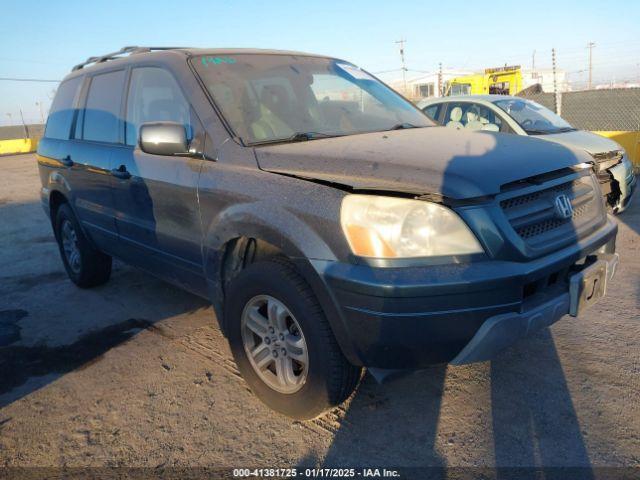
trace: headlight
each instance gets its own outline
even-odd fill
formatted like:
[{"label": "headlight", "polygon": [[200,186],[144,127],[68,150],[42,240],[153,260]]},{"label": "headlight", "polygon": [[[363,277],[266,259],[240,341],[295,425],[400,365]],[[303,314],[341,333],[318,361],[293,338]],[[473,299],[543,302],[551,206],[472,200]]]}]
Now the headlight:
[{"label": "headlight", "polygon": [[404,258],[482,253],[483,249],[466,224],[451,210],[436,203],[391,197],[353,194],[345,196],[342,202],[341,213],[341,226],[352,251],[357,256],[380,258]]}]

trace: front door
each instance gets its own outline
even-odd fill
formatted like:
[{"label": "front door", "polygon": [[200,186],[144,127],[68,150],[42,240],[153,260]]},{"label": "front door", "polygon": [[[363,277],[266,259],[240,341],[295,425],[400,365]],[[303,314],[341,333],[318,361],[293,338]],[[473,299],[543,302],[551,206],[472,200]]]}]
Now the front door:
[{"label": "front door", "polygon": [[195,293],[201,293],[204,287],[201,245],[201,231],[197,191],[197,185],[202,159],[184,157],[152,155],[142,152],[138,146],[138,130],[142,123],[158,121],[171,121],[183,124],[189,137],[201,130],[199,123],[175,79],[169,71],[158,67],[140,67],[131,69],[128,97],[126,103],[125,142],[127,147],[113,154],[111,161],[113,170],[112,182],[121,257]]}]

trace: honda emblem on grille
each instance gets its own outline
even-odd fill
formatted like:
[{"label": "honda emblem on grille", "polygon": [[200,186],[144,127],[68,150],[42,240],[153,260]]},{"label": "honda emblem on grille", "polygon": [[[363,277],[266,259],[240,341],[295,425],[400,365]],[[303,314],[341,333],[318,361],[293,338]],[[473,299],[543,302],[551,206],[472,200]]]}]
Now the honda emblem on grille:
[{"label": "honda emblem on grille", "polygon": [[555,210],[557,218],[567,219],[571,218],[573,214],[573,207],[570,200],[567,196],[563,194],[556,197],[554,201]]}]

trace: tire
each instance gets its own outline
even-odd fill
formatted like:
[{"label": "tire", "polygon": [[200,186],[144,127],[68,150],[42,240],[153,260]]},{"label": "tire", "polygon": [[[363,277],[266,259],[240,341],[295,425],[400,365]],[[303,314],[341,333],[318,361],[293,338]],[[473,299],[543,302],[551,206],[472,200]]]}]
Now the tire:
[{"label": "tire", "polygon": [[94,248],[84,234],[71,208],[65,203],[60,206],[56,213],[54,224],[54,231],[63,263],[68,276],[79,288],[91,288],[106,283],[110,277],[112,266],[112,258]]},{"label": "tire", "polygon": [[[238,274],[229,284],[225,301],[225,320],[231,349],[240,373],[256,396],[270,408],[294,419],[305,420],[317,417],[346,400],[355,389],[361,376],[362,369],[349,363],[340,350],[326,318],[313,292],[304,280],[287,260],[274,259],[254,263]],[[257,325],[248,326],[251,311],[262,312],[258,330],[263,331],[262,327],[285,322],[287,330],[266,331],[264,339],[253,330]],[[253,362],[247,352],[265,348],[281,352],[277,358],[255,355]],[[273,307],[275,312],[282,312],[282,306],[291,315],[274,315],[285,320],[272,322],[265,310]],[[274,380],[274,373],[288,371],[287,379],[292,380],[288,385]],[[291,369],[283,367],[278,371],[276,361],[291,362]],[[270,363],[259,372],[256,366],[259,360]],[[298,361],[306,348],[306,366]],[[270,333],[276,333],[269,345],[265,344]],[[284,331],[288,341],[283,340],[279,333]],[[284,350],[290,351],[287,359]],[[304,344],[304,348],[294,349]]]}]

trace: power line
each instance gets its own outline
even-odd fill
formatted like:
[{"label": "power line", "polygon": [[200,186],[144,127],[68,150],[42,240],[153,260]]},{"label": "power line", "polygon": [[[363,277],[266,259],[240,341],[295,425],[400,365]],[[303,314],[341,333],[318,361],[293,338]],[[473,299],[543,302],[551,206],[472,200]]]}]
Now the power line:
[{"label": "power line", "polygon": [[45,79],[25,78],[4,77],[0,77],[0,81],[5,81],[26,82],[34,82],[55,83],[60,83],[60,80]]}]

